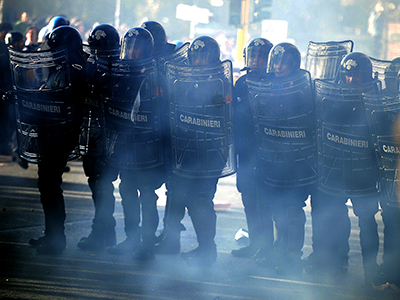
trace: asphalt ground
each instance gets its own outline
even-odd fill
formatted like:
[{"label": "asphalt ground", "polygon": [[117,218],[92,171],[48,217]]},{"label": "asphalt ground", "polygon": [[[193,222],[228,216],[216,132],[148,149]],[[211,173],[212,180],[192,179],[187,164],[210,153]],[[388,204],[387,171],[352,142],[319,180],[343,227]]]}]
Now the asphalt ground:
[{"label": "asphalt ground", "polygon": [[[212,267],[200,268],[189,266],[177,255],[157,255],[155,260],[148,262],[133,261],[130,255],[115,256],[103,251],[82,251],[76,246],[80,238],[89,234],[94,211],[90,190],[80,160],[69,162],[70,172],[64,174],[63,187],[67,213],[66,225],[67,247],[62,255],[40,255],[28,244],[29,238],[43,236],[44,219],[36,183],[37,175],[37,166],[31,163],[26,171],[8,157],[2,156],[0,162],[0,299],[219,299],[294,299],[321,300],[338,299],[400,299],[400,291],[389,285],[378,287],[365,286],[361,260],[357,221],[350,206],[349,212],[352,224],[348,273],[339,277],[332,277],[326,274],[309,274],[304,271],[301,276],[279,276],[271,269],[259,267],[252,259],[236,258],[231,255],[231,250],[245,245],[246,240],[241,244],[235,240],[235,233],[242,228],[246,229],[246,220],[240,197],[235,184],[235,175],[220,179],[214,201],[217,211],[217,230],[216,241],[218,249],[218,260]],[[182,221],[187,230],[181,233],[182,252],[191,250],[197,246],[196,238],[189,215]],[[118,188],[118,181],[115,184],[117,232],[118,242],[124,241],[123,215]],[[306,233],[303,258],[311,254],[311,222],[309,200],[305,212],[307,216]],[[159,196],[158,205],[160,217],[159,231],[161,230],[165,204],[165,190],[163,186],[158,191]],[[382,222],[379,212],[376,216],[382,242]],[[379,257],[381,263],[382,249],[381,244]]]}]

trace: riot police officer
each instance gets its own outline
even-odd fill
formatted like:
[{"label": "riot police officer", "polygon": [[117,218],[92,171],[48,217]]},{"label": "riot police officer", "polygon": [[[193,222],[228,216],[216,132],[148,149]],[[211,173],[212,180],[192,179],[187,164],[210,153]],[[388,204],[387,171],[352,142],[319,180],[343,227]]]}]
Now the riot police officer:
[{"label": "riot police officer", "polygon": [[[384,282],[395,283],[398,287],[400,283],[400,274],[399,270],[400,262],[400,214],[398,200],[396,193],[397,178],[396,178],[398,154],[388,149],[395,149],[396,141],[399,137],[396,126],[396,120],[400,112],[399,76],[400,64],[400,58],[396,57],[390,61],[372,60],[373,68],[378,71],[378,79],[382,75],[382,84],[384,88],[381,95],[375,96],[364,95],[364,102],[367,112],[367,117],[374,140],[374,147],[377,154],[377,160],[379,165],[381,194],[380,200],[381,214],[384,227],[383,230],[383,254],[382,258],[383,262],[380,267],[381,272],[384,277]],[[386,66],[384,70],[381,66]]]},{"label": "riot police officer", "polygon": [[[161,122],[164,157],[165,176],[164,180],[166,185],[167,192],[166,193],[167,199],[165,208],[163,221],[164,227],[162,233],[157,237],[156,252],[159,254],[178,254],[180,251],[180,231],[186,230],[182,223],[176,232],[174,228],[168,228],[168,222],[166,221],[170,212],[170,203],[169,199],[173,198],[173,193],[168,192],[168,181],[167,179],[171,172],[170,160],[169,129],[169,117],[168,113],[169,107],[169,102],[166,84],[165,63],[168,61],[184,63],[187,61],[187,44],[182,44],[180,48],[176,45],[168,42],[166,34],[162,25],[155,21],[146,21],[141,24],[141,27],[147,29],[152,35],[154,39],[154,44],[152,57],[156,60],[158,74],[159,91],[161,110],[160,120]],[[181,206],[179,214],[184,214],[185,208]]]},{"label": "riot police officer", "polygon": [[300,275],[302,271],[301,255],[304,242],[306,216],[303,208],[309,195],[313,194],[316,188],[316,146],[315,107],[310,72],[300,69],[300,53],[295,45],[288,43],[281,43],[274,46],[271,52],[268,70],[268,76],[263,84],[259,81],[248,80],[248,87],[253,116],[257,123],[256,131],[259,156],[259,167],[268,192],[267,196],[271,202],[273,218],[276,229],[273,258],[270,253],[265,259],[259,259],[258,262],[263,265],[271,265],[271,260],[275,265],[277,273],[288,275]]},{"label": "riot police officer", "polygon": [[[135,27],[126,32],[122,41],[120,59],[120,65],[124,68],[115,71],[125,75],[120,78],[112,78],[116,83],[113,87],[113,94],[106,96],[105,108],[107,137],[108,141],[106,146],[110,156],[106,172],[111,172],[116,180],[118,173],[121,181],[119,187],[124,213],[125,231],[127,238],[115,247],[108,249],[110,253],[118,254],[126,252],[133,252],[133,260],[150,260],[155,258],[154,247],[159,219],[157,205],[158,196],[155,192],[164,182],[164,171],[161,147],[158,97],[155,92],[157,88],[154,61],[150,59],[154,42],[152,35],[149,31],[140,27]],[[129,110],[129,120],[119,120],[118,118],[124,119],[122,112]],[[113,138],[113,132],[118,133]],[[125,74],[124,69],[128,70]]]},{"label": "riot police officer", "polygon": [[12,24],[5,22],[0,23],[0,94],[1,98],[0,105],[0,155],[11,155],[12,152],[9,146],[9,137],[6,133],[6,129],[9,123],[10,116],[9,111],[10,104],[5,101],[5,97],[9,94],[7,92],[12,90],[12,83],[10,67],[8,51],[7,46],[5,43],[5,35],[9,32],[13,30]]},{"label": "riot police officer", "polygon": [[88,40],[90,52],[86,69],[86,75],[89,88],[85,99],[84,116],[80,138],[80,151],[83,156],[83,167],[85,174],[88,178],[88,183],[91,190],[95,209],[95,214],[90,235],[81,239],[77,246],[82,249],[87,250],[97,250],[116,245],[116,237],[115,228],[116,222],[113,216],[115,202],[114,191],[114,187],[111,180],[106,180],[101,177],[108,174],[103,172],[106,161],[105,148],[103,139],[104,123],[102,112],[102,96],[107,88],[108,82],[104,82],[101,78],[103,73],[98,65],[102,65],[105,68],[111,68],[111,64],[117,61],[119,57],[120,47],[119,34],[114,26],[107,24],[100,24],[91,31]]},{"label": "riot police officer", "polygon": [[69,20],[65,17],[60,15],[57,15],[50,19],[50,20],[47,25],[40,29],[39,33],[38,34],[38,42],[41,43],[45,43],[46,41],[46,36],[56,28],[62,26],[66,26],[70,25],[70,24]]},{"label": "riot police officer", "polygon": [[168,195],[172,194],[167,220],[167,227],[179,237],[180,231],[180,223],[184,216],[186,207],[191,218],[197,237],[198,247],[191,251],[181,254],[182,258],[186,260],[189,265],[202,266],[211,266],[217,259],[217,248],[214,240],[216,233],[216,214],[214,208],[213,200],[219,177],[234,173],[233,155],[232,114],[231,102],[232,98],[232,69],[230,60],[221,63],[219,46],[213,38],[206,36],[201,36],[196,38],[191,42],[188,53],[189,66],[167,62],[168,78],[168,91],[170,96],[171,140],[171,161],[173,171],[167,182]]},{"label": "riot police officer", "polygon": [[[0,149],[5,149],[6,153],[11,154],[15,155],[17,153],[17,149],[15,121],[15,111],[14,104],[9,97],[11,90],[11,88],[0,101],[4,102],[4,111],[6,114],[2,120],[6,120],[6,126],[4,129],[5,134],[5,138],[4,142],[0,141]],[[18,31],[9,31],[5,36],[5,44],[11,49],[18,51],[22,51],[24,47],[24,37],[22,33]],[[25,169],[28,168],[28,163],[24,160],[19,157],[17,159],[18,164]],[[4,78],[5,85],[10,79],[10,84],[12,79]],[[8,53],[5,53],[5,58],[9,59]],[[6,70],[10,71],[9,67],[7,67]],[[12,72],[8,72],[9,74]],[[8,75],[4,77],[8,77]]]},{"label": "riot police officer", "polygon": [[[352,51],[354,44],[352,40],[346,40],[344,41],[314,42],[309,42],[306,59],[305,68],[310,72],[312,79],[319,79],[334,80],[340,67],[341,62],[344,57]],[[323,233],[319,232],[323,228],[325,228],[325,224],[320,220],[319,207],[328,204],[320,204],[321,202],[318,196],[318,190],[311,197],[311,211],[313,235],[312,234],[313,251],[305,260],[306,271],[311,271],[314,261],[326,262],[331,260],[323,258],[326,251],[322,251],[321,249],[326,248],[325,243],[330,243],[330,239],[323,239]],[[343,220],[338,221],[344,226],[346,223],[348,228],[350,228],[350,219],[348,217]],[[347,265],[347,260],[343,258],[343,263],[342,265],[345,269]],[[348,214],[340,214],[346,216]],[[343,209],[347,209],[345,206]]]},{"label": "riot police officer", "polygon": [[147,30],[152,34],[154,41],[153,56],[155,57],[160,56],[164,56],[167,54],[171,53],[175,50],[176,46],[176,45],[168,42],[166,34],[164,29],[162,25],[159,23],[155,21],[145,21],[139,26]]},{"label": "riot police officer", "polygon": [[18,31],[12,31],[8,33],[7,33],[5,37],[5,43],[10,47],[17,50],[18,51],[22,51],[24,47],[24,37],[22,33]]},{"label": "riot police officer", "polygon": [[379,247],[379,240],[375,215],[378,211],[379,194],[377,188],[378,184],[378,169],[361,95],[364,93],[379,94],[379,89],[377,83],[372,76],[372,64],[368,56],[359,52],[351,52],[343,58],[339,71],[334,82],[316,80],[315,86],[318,109],[318,126],[320,134],[318,138],[319,168],[319,192],[313,201],[313,245],[315,256],[314,265],[319,269],[326,269],[336,274],[347,270],[349,246],[349,240],[351,226],[346,203],[350,197],[353,206],[353,210],[358,219],[360,231],[360,240],[366,284],[377,283],[379,275],[376,259]]},{"label": "riot police officer", "polygon": [[[35,85],[37,90],[42,92],[44,98],[56,95],[59,106],[55,106],[48,112],[38,112],[33,108],[46,105],[33,97],[28,100],[21,100],[18,96],[18,87],[20,83],[16,81],[17,99],[20,105],[19,118],[17,121],[19,137],[19,150],[22,157],[38,164],[38,185],[45,218],[45,235],[38,239],[32,239],[28,242],[36,248],[37,252],[43,254],[61,254],[66,247],[66,238],[64,232],[65,210],[63,194],[61,187],[63,174],[67,161],[78,156],[77,148],[81,118],[84,91],[86,87],[84,71],[86,60],[82,47],[82,40],[77,30],[69,26],[61,26],[52,31],[47,38],[47,43],[50,49],[49,51],[43,51],[43,56],[47,54],[55,60],[59,55],[61,62],[68,61],[68,67],[59,62],[55,64],[58,68],[48,64],[36,70],[36,78],[26,80],[20,84]],[[37,136],[26,136],[25,114],[30,111],[35,117],[29,119],[32,132],[37,131]],[[18,72],[18,68],[23,67],[23,64],[16,64],[13,72]],[[26,68],[32,76],[32,68]],[[65,61],[63,53],[68,53]],[[40,64],[41,60],[33,60]],[[32,105],[38,101],[38,106]],[[30,67],[34,66],[30,60]],[[58,121],[63,118],[63,123]]]},{"label": "riot police officer", "polygon": [[273,46],[271,42],[263,38],[255,38],[250,41],[244,51],[245,66],[246,74],[240,77],[235,84],[233,101],[234,113],[235,150],[237,157],[237,188],[241,195],[244,207],[248,229],[250,242],[248,246],[238,249],[231,250],[232,255],[238,257],[253,257],[261,247],[265,253],[261,256],[267,256],[267,252],[272,252],[274,238],[273,233],[272,211],[269,203],[266,198],[265,186],[258,168],[258,155],[256,147],[248,147],[256,144],[255,126],[251,112],[246,81],[249,78],[255,80],[262,80],[267,76],[266,72],[269,54]]}]

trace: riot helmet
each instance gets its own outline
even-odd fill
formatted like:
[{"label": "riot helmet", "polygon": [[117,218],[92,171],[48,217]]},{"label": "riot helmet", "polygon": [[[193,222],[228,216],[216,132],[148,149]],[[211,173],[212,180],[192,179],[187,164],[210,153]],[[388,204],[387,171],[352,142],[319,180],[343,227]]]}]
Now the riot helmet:
[{"label": "riot helmet", "polygon": [[42,27],[39,31],[38,36],[38,43],[42,43],[45,42],[46,37],[49,32],[50,32],[48,27],[46,26]]},{"label": "riot helmet", "polygon": [[71,23],[65,17],[61,16],[54,16],[49,22],[47,26],[48,28],[48,32],[50,32],[56,28],[62,26],[68,25]]},{"label": "riot helmet", "polygon": [[299,51],[297,47],[290,43],[285,42],[276,45],[272,50],[270,57],[269,63],[268,72],[274,73],[276,77],[286,77],[291,75],[300,69],[301,60],[301,56]]},{"label": "riot helmet", "polygon": [[165,31],[163,27],[160,23],[153,21],[147,21],[142,23],[140,27],[141,27],[149,31],[153,37],[154,41],[154,47],[153,51],[156,55],[160,53],[162,50],[167,44],[167,37]]},{"label": "riot helmet", "polygon": [[384,76],[385,84],[385,90],[390,93],[398,93],[399,91],[399,81],[400,61],[400,57],[395,57],[397,58],[392,59],[389,66],[385,69],[385,78]]},{"label": "riot helmet", "polygon": [[23,49],[24,45],[24,37],[22,33],[18,31],[9,31],[5,36],[5,44],[16,50],[20,51]]},{"label": "riot helmet", "polygon": [[267,68],[269,54],[273,46],[271,42],[264,38],[256,38],[252,39],[244,50],[245,70],[251,71],[256,73],[265,72]]},{"label": "riot helmet", "polygon": [[352,52],[347,55],[342,59],[341,64],[338,75],[339,83],[350,84],[360,84],[368,82],[373,81],[372,62],[368,56],[360,52]]},{"label": "riot helmet", "polygon": [[220,49],[218,44],[214,38],[207,36],[201,36],[194,39],[190,44],[188,52],[188,59],[190,64],[195,65],[211,65],[220,62]]},{"label": "riot helmet", "polygon": [[119,49],[119,43],[120,39],[119,34],[117,30],[114,26],[107,24],[100,24],[94,28],[90,33],[88,40],[88,44],[92,47],[98,49],[106,50]]},{"label": "riot helmet", "polygon": [[60,26],[55,29],[46,36],[46,42],[50,49],[52,49],[60,47],[64,47],[68,49],[68,51],[82,50],[82,40],[81,36],[78,31],[74,28],[70,26]]},{"label": "riot helmet", "polygon": [[151,33],[147,30],[141,27],[135,27],[128,30],[124,35],[122,41],[120,58],[127,60],[137,60],[149,58],[152,54],[153,49],[154,45],[154,40]]}]

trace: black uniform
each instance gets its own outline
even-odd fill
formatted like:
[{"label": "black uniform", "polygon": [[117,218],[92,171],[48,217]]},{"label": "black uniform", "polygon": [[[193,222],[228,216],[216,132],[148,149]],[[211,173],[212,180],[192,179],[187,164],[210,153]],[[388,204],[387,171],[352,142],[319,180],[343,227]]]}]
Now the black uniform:
[{"label": "black uniform", "polygon": [[111,89],[107,95],[104,108],[106,129],[106,145],[108,160],[105,173],[115,181],[119,175],[121,181],[119,187],[124,211],[126,240],[114,247],[109,249],[110,253],[119,254],[125,252],[133,252],[133,259],[142,260],[154,259],[154,246],[156,239],[155,233],[157,229],[159,220],[156,202],[158,197],[155,191],[165,181],[160,123],[159,98],[157,93],[158,87],[155,62],[148,58],[151,56],[154,42],[152,36],[149,31],[140,27],[135,27],[127,31],[124,36],[121,48],[121,60],[106,77],[113,82]]},{"label": "black uniform", "polygon": [[[258,166],[258,149],[249,145],[257,145],[257,140],[255,134],[255,125],[250,106],[247,84],[246,83],[247,79],[260,80],[266,77],[266,70],[268,62],[268,55],[273,46],[268,40],[261,38],[255,38],[249,42],[248,46],[244,50],[244,55],[247,74],[240,77],[235,83],[233,100],[234,114],[235,150],[237,158],[237,188],[241,195],[245,211],[250,243],[247,247],[232,250],[232,255],[239,257],[252,257],[257,256],[259,260],[264,259],[267,255],[272,253],[274,240],[272,214],[271,206],[266,197],[267,191]],[[264,253],[257,253],[261,248]]]},{"label": "black uniform", "polygon": [[232,250],[232,255],[240,257],[247,257],[255,255],[260,248],[266,253],[261,256],[266,256],[272,252],[274,237],[271,204],[267,199],[267,188],[262,179],[258,165],[258,148],[249,146],[257,143],[255,135],[255,130],[254,121],[250,109],[245,80],[252,77],[251,73],[239,78],[235,84],[234,105],[235,141],[235,149],[238,164],[237,171],[237,188],[241,195],[244,207],[248,229],[250,242],[249,247],[244,248],[237,250]]},{"label": "black uniform", "polygon": [[[10,103],[8,96],[12,89],[12,80],[9,59],[8,46],[4,42],[0,41],[0,108],[0,155],[11,155],[13,150],[10,144],[12,141],[12,135],[14,132],[14,125],[15,123],[13,119],[14,113],[13,103]],[[7,27],[5,23],[0,24],[2,31],[11,31],[13,26]]]},{"label": "black uniform", "polygon": [[170,198],[175,196],[169,190],[169,178],[172,173],[171,159],[170,138],[169,102],[169,96],[167,90],[167,83],[165,66],[166,62],[187,63],[187,56],[188,42],[180,47],[167,41],[167,37],[164,28],[160,23],[153,21],[146,21],[140,25],[150,32],[154,38],[153,59],[157,62],[158,90],[157,90],[160,100],[160,117],[161,137],[163,149],[164,165],[164,174],[163,181],[167,190],[166,194],[167,198],[164,214],[163,223],[164,227],[162,233],[157,237],[156,252],[160,254],[176,254],[180,252],[180,231],[185,229],[183,225],[179,222],[179,228],[174,228],[175,224],[168,221],[169,214],[184,216],[185,212],[185,206],[171,206]]},{"label": "black uniform", "polygon": [[171,134],[171,160],[173,172],[167,184],[168,194],[170,204],[167,222],[168,228],[177,232],[179,237],[180,223],[184,215],[184,208],[187,207],[197,236],[198,247],[187,253],[182,253],[181,257],[187,260],[189,264],[194,264],[200,266],[208,266],[215,262],[217,255],[216,245],[214,240],[216,232],[216,214],[214,208],[213,200],[219,177],[230,174],[235,170],[232,164],[233,154],[233,136],[231,120],[232,116],[231,106],[232,94],[231,64],[227,61],[221,64],[219,60],[219,47],[215,40],[209,37],[202,36],[195,39],[190,45],[188,55],[190,66],[167,63],[170,102]]},{"label": "black uniform", "polygon": [[83,167],[85,174],[88,178],[88,183],[91,190],[95,209],[95,213],[92,226],[92,230],[89,236],[82,238],[78,244],[79,248],[88,250],[99,249],[116,245],[116,237],[115,228],[116,222],[113,216],[115,203],[114,190],[113,181],[115,177],[107,178],[108,173],[103,173],[107,158],[105,153],[104,136],[104,130],[103,101],[104,94],[111,82],[103,82],[102,77],[106,71],[111,68],[112,63],[118,61],[120,52],[119,45],[119,35],[117,31],[113,26],[106,24],[102,24],[95,27],[91,32],[88,40],[90,53],[86,70],[86,74],[88,85],[88,91],[85,100],[84,115],[80,138],[80,152],[83,157]]},{"label": "black uniform", "polygon": [[269,71],[264,79],[252,80],[247,81],[253,117],[256,123],[256,132],[260,173],[268,189],[267,197],[272,207],[273,220],[275,221],[276,233],[274,248],[274,257],[270,255],[266,258],[276,266],[278,271],[297,275],[301,274],[301,259],[304,240],[306,216],[303,208],[309,195],[314,194],[316,187],[316,147],[315,108],[310,75],[307,71],[300,69],[300,53],[294,45],[287,43],[282,43],[275,46],[270,54]]},{"label": "black uniform", "polygon": [[[379,247],[379,239],[375,217],[378,210],[378,203],[380,196],[377,189],[378,185],[378,167],[367,122],[362,99],[362,93],[378,94],[379,90],[372,78],[372,67],[370,59],[364,54],[357,52],[352,52],[344,57],[335,82],[316,80],[315,85],[318,109],[318,126],[320,134],[318,138],[319,168],[319,183],[320,191],[313,201],[313,245],[316,261],[336,273],[347,269],[348,260],[350,225],[346,204],[350,197],[353,206],[353,210],[358,219],[360,230],[360,239],[366,283],[374,281],[378,271],[376,259]],[[334,224],[336,230],[331,229]]]},{"label": "black uniform", "polygon": [[[67,244],[64,233],[65,209],[61,186],[63,173],[68,160],[78,156],[77,148],[80,125],[82,121],[82,108],[86,86],[84,69],[86,61],[82,48],[82,41],[80,35],[74,28],[67,26],[56,28],[49,36],[47,41],[50,49],[42,54],[14,53],[12,57],[14,77],[17,94],[17,128],[20,156],[29,161],[38,164],[38,186],[45,217],[45,236],[38,239],[31,239],[30,244],[37,247],[37,252],[46,254],[61,253]],[[32,60],[28,62],[30,68],[24,68],[24,58],[35,56],[45,57],[46,55],[54,59],[54,64],[38,58],[34,59],[38,67],[32,69]],[[40,98],[37,93],[42,93]]]},{"label": "black uniform", "polygon": [[388,282],[399,285],[400,281],[399,265],[400,263],[400,215],[397,192],[397,178],[396,174],[398,167],[397,165],[398,155],[396,148],[396,141],[399,137],[396,122],[400,109],[399,84],[398,72],[400,68],[400,58],[395,58],[390,61],[384,61],[371,58],[373,69],[381,81],[384,88],[381,95],[376,95],[364,94],[364,105],[366,109],[367,120],[374,140],[374,147],[380,171],[380,189],[381,195],[380,199],[381,214],[384,226],[383,233],[383,261],[380,270],[383,274],[385,283]]}]

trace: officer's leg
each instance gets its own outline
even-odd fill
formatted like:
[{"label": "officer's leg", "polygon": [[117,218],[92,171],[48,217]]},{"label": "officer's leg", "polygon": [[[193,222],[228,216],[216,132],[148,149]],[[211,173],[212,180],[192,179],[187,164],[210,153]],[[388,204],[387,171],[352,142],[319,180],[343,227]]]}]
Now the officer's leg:
[{"label": "officer's leg", "polygon": [[123,242],[119,244],[115,247],[109,249],[108,251],[113,254],[132,253],[140,246],[141,239],[140,216],[140,205],[137,185],[135,171],[131,170],[123,169],[120,172],[120,180],[119,190],[121,197],[121,203],[123,208],[124,216],[124,228],[127,238]]},{"label": "officer's leg", "polygon": [[88,183],[91,190],[95,208],[95,213],[92,226],[92,231],[89,236],[81,239],[77,246],[84,250],[98,250],[110,247],[115,246],[116,242],[116,237],[115,228],[116,222],[113,215],[115,208],[114,186],[113,182],[117,179],[119,171],[117,168],[104,164],[103,157],[99,156],[84,156],[83,162],[83,166],[86,176],[88,176]]},{"label": "officer's leg", "polygon": [[157,208],[157,201],[158,197],[154,191],[151,187],[144,187],[140,189],[140,195],[139,199],[141,204],[142,210],[142,241],[140,247],[133,254],[133,260],[147,260],[154,259],[154,249],[156,240],[156,236],[155,234],[158,226],[159,218]]},{"label": "officer's leg", "polygon": [[313,252],[306,260],[307,271],[313,272],[316,271],[327,271],[335,274],[338,272],[346,272],[348,264],[349,240],[351,229],[351,223],[348,214],[348,209],[346,205],[347,197],[337,197],[326,194],[320,191],[315,191],[311,196],[312,233]]},{"label": "officer's leg", "polygon": [[66,245],[66,238],[64,232],[64,223],[66,215],[63,194],[63,190],[61,189],[62,177],[67,161],[66,157],[59,158],[46,158],[39,162],[38,167],[38,186],[45,217],[45,238],[41,239],[40,243],[36,244],[30,241],[31,245],[38,246],[36,252],[46,254],[57,254],[62,253]]},{"label": "officer's leg", "polygon": [[164,229],[165,233],[163,238],[156,246],[156,252],[159,254],[178,254],[180,251],[180,234],[183,228],[182,221],[185,215],[186,208],[185,204],[185,200],[186,194],[185,192],[182,178],[176,175],[171,175],[166,183],[167,195],[167,202],[168,210],[164,218]]},{"label": "officer's leg", "polygon": [[377,223],[375,219],[375,215],[378,211],[378,196],[373,197],[369,196],[370,197],[356,198],[351,198],[352,201],[354,213],[358,218],[360,233],[359,232],[363,264],[366,284],[372,284],[370,283],[379,284],[379,275],[377,262],[377,258],[379,247],[379,237],[377,227]]},{"label": "officer's leg", "polygon": [[142,242],[140,247],[133,255],[133,259],[138,260],[147,260],[154,259],[155,255],[156,232],[158,227],[159,219],[157,204],[158,197],[155,192],[163,183],[164,177],[163,169],[159,168],[143,171],[142,171],[137,174],[140,194],[139,198],[142,210]]},{"label": "officer's leg", "polygon": [[383,262],[382,269],[386,276],[388,282],[395,284],[400,287],[400,213],[399,208],[395,205],[389,205],[386,200],[383,204],[381,200],[382,213],[381,213],[384,226],[384,231],[383,229],[384,237],[383,258]]},{"label": "officer's leg", "polygon": [[241,193],[242,203],[243,203],[249,235],[249,246],[236,250],[232,250],[232,255],[239,257],[253,257],[257,252],[257,259],[262,259],[265,263],[265,259],[269,259],[273,246],[273,224],[271,210],[267,196],[263,189],[262,185],[259,181],[259,179],[254,176],[250,176],[239,181],[239,178],[237,184],[238,189]]},{"label": "officer's leg", "polygon": [[217,254],[216,245],[214,240],[216,233],[216,213],[215,213],[213,200],[217,186],[218,178],[212,178],[210,179],[186,179],[184,180],[187,185],[186,190],[190,189],[192,192],[186,194],[191,198],[187,200],[187,204],[188,212],[191,218],[195,232],[196,232],[198,244],[198,248],[188,256],[184,254],[181,256],[189,261],[187,262],[197,265],[210,265],[216,260]]},{"label": "officer's leg", "polygon": [[301,259],[304,242],[306,216],[303,208],[308,194],[301,189],[294,188],[283,192],[276,191],[274,194],[274,207],[273,211],[277,234],[275,246],[275,250],[278,265],[277,272],[283,274],[290,274],[297,275],[301,274],[302,268]]}]

